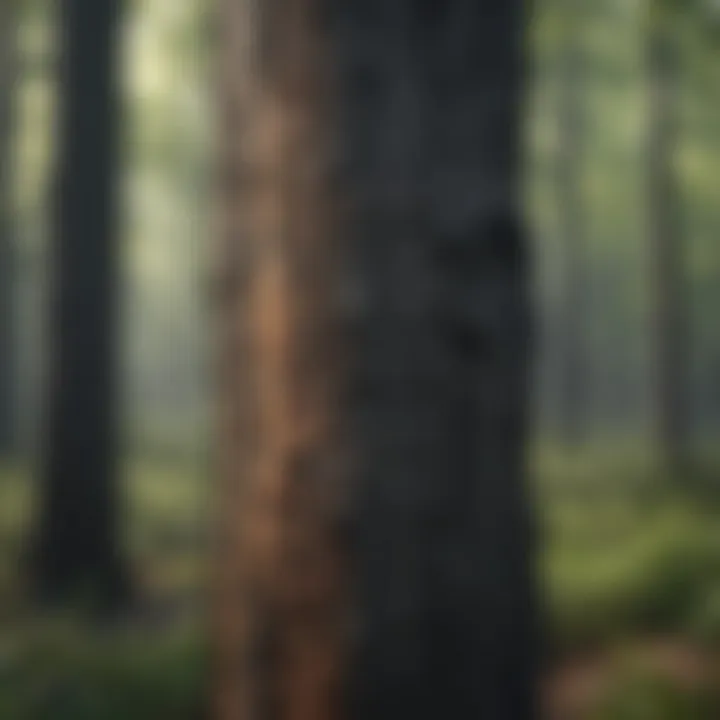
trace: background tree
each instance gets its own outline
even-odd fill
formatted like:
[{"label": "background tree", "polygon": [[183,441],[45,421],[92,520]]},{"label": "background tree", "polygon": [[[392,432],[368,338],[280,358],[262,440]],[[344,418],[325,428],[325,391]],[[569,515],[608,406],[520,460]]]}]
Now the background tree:
[{"label": "background tree", "polygon": [[117,402],[116,398],[118,254],[116,200],[119,107],[117,85],[119,0],[66,0],[60,5],[61,81],[58,172],[56,178],[56,212],[51,260],[52,285],[49,399],[41,484],[41,505],[35,563],[38,593],[47,600],[89,595],[106,603],[119,601],[126,587],[119,530]]},{"label": "background tree", "polygon": [[683,184],[683,220],[687,235],[688,313],[692,326],[692,344],[690,350],[690,370],[693,438],[696,450],[709,442],[714,445],[714,430],[720,417],[720,334],[710,309],[715,307],[720,297],[720,255],[717,251],[717,233],[720,221],[715,182],[719,148],[718,119],[720,78],[718,58],[720,47],[720,6],[707,0],[682,6],[682,10],[690,10],[675,27],[683,31],[683,131],[682,144],[684,152],[680,154],[679,171]]},{"label": "background tree", "polygon": [[14,96],[17,84],[18,59],[17,55],[18,3],[13,0],[7,0],[0,9],[0,457],[7,455],[14,449],[16,429],[15,417],[16,385],[16,340],[15,325],[16,307],[15,298],[16,276],[14,229],[13,180],[12,169],[14,150],[13,134]]},{"label": "background tree", "polygon": [[559,207],[559,227],[561,250],[564,320],[560,344],[560,395],[562,435],[567,443],[574,446],[585,438],[587,429],[589,376],[586,355],[588,350],[586,340],[588,285],[588,257],[585,203],[583,193],[585,176],[583,172],[584,124],[585,51],[583,45],[583,32],[582,11],[576,2],[561,3],[560,14],[559,82],[557,112],[558,152],[556,169]]},{"label": "background tree", "polygon": [[686,289],[686,268],[676,163],[676,153],[678,137],[680,62],[676,8],[672,0],[656,0],[652,3],[647,52],[649,95],[648,120],[648,215],[654,304],[653,308],[655,347],[655,402],[656,436],[665,467],[674,474],[679,471],[687,451],[688,433],[688,393],[687,384],[689,341]]}]

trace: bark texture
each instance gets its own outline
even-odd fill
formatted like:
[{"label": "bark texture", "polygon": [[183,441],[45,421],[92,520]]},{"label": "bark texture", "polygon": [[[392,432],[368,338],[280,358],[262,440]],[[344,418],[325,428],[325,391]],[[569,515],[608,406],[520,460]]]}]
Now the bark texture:
[{"label": "bark texture", "polygon": [[55,222],[51,250],[52,303],[50,313],[49,399],[47,408],[44,456],[41,471],[41,511],[35,570],[39,595],[49,601],[74,596],[114,603],[122,596],[125,582],[121,559],[119,527],[116,364],[118,259],[116,204],[119,99],[116,85],[120,0],[64,0],[60,5],[61,76],[59,150],[55,192]]},{"label": "bark texture", "polygon": [[341,199],[335,185],[337,122],[333,120],[332,61],[323,4],[318,0],[288,0],[262,3],[228,2],[223,14],[221,182],[223,186],[221,272],[223,318],[222,323],[221,514],[216,589],[216,716],[225,720],[246,720],[271,717],[286,720],[335,720],[343,716],[343,659],[346,646],[346,565],[341,534],[341,513],[344,472],[342,426],[343,329],[340,316],[342,251],[336,225]]},{"label": "bark texture", "polygon": [[[535,636],[530,525],[524,483],[529,335],[525,240],[518,213],[518,160],[523,8],[519,0],[450,1],[410,0],[279,0],[257,4],[226,1],[220,22],[222,37],[222,247],[220,251],[222,416],[220,438],[222,517],[216,584],[217,715],[222,720],[280,718],[388,720],[448,717],[526,720],[534,713]],[[352,513],[349,535],[344,533],[345,482],[349,482]],[[349,443],[352,472],[343,458]]]},{"label": "bark texture", "polygon": [[519,139],[524,4],[520,0],[364,2],[342,2],[343,87],[346,93],[353,205],[354,258],[363,301],[355,341],[357,369],[352,413],[359,472],[356,482],[356,534],[359,641],[352,706],[357,718],[530,718],[534,712],[535,614],[533,605],[532,546],[524,477],[530,328],[526,281],[527,249],[518,209]]}]

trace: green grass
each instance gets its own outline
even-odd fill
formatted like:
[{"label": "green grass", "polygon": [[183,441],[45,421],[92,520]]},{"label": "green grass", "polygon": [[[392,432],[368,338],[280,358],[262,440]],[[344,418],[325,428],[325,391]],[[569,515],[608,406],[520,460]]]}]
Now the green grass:
[{"label": "green grass", "polygon": [[720,716],[720,697],[716,687],[709,682],[691,685],[679,682],[666,673],[636,665],[620,662],[603,693],[592,710],[590,720],[714,720]]},{"label": "green grass", "polygon": [[163,720],[196,720],[202,716],[206,680],[204,652],[198,640],[198,633],[175,627],[170,634],[146,633],[139,629],[100,633],[77,623],[45,623],[30,629],[25,629],[5,638],[0,650],[0,717],[10,720]]},{"label": "green grass", "polygon": [[[126,465],[127,546],[139,586],[152,612],[131,621],[126,631],[101,631],[77,620],[67,623],[26,617],[19,561],[32,521],[34,491],[26,468],[0,467],[0,718],[12,720],[114,720],[118,718],[187,719],[200,717],[205,684],[200,611],[197,601],[204,591],[208,534],[208,485],[198,468],[146,458]],[[650,637],[667,637],[715,652],[720,651],[720,488],[712,484],[717,466],[708,460],[699,476],[672,483],[660,478],[644,452],[592,450],[573,456],[545,450],[535,456],[535,488],[542,543],[540,557],[549,634],[557,658],[569,658],[590,648],[607,648]],[[715,715],[704,715],[704,699],[639,670],[626,682],[621,668],[590,720],[714,719]],[[190,599],[191,613],[165,616],[165,606]],[[671,714],[654,714],[657,701]]]},{"label": "green grass", "polygon": [[[125,475],[124,509],[126,521],[126,534],[124,539],[136,579],[144,593],[158,595],[195,594],[201,587],[204,575],[208,500],[207,487],[198,468],[175,463],[138,460],[127,464]],[[32,529],[36,490],[29,468],[18,465],[0,466],[0,622],[21,609],[24,599],[17,593],[22,584],[22,556]]]},{"label": "green grass", "polygon": [[639,633],[677,633],[712,643],[720,639],[720,594],[718,590],[720,575],[720,491],[690,480],[686,484],[661,482],[653,476],[651,466],[645,462],[618,464],[591,456],[562,463],[555,457],[538,472],[537,493],[542,529],[541,575],[544,579],[551,638],[558,647],[571,650]]},{"label": "green grass", "polygon": [[22,553],[33,522],[34,486],[27,468],[7,465],[0,470],[0,718],[10,720],[192,720],[202,717],[205,692],[205,666],[197,608],[189,613],[166,609],[176,601],[193,600],[203,588],[207,505],[205,487],[197,470],[177,465],[139,461],[128,465],[126,488],[127,545],[133,571],[147,608],[121,628],[109,629],[91,625],[80,618],[27,617],[26,600],[22,595]]}]

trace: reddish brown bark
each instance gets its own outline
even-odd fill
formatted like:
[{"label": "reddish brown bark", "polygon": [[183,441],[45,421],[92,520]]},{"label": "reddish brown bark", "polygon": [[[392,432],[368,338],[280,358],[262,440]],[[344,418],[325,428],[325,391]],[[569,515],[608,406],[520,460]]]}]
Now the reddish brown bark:
[{"label": "reddish brown bark", "polygon": [[329,142],[331,86],[317,0],[293,0],[274,13],[273,3],[263,4],[252,18],[248,3],[230,3],[224,22],[223,98],[227,101],[222,156],[224,240],[220,261],[224,270],[222,371],[221,528],[215,608],[217,661],[216,716],[222,720],[248,720],[269,715],[284,720],[331,720],[339,719],[344,647],[345,565],[339,536],[340,491],[343,484],[341,425],[342,362],[338,301],[340,247],[334,231],[338,201],[332,182],[333,150]]}]

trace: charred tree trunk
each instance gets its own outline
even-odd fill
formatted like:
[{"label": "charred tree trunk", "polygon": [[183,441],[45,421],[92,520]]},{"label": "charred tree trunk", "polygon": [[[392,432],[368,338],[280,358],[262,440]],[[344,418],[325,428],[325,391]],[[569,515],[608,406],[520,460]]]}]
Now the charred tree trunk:
[{"label": "charred tree trunk", "polygon": [[13,99],[17,77],[17,26],[18,4],[13,0],[6,0],[0,9],[0,458],[10,454],[15,449],[16,429],[15,398],[17,345],[16,339],[15,306],[16,252],[15,247],[12,198],[13,116]]},{"label": "charred tree trunk", "polygon": [[[268,3],[229,2],[221,22],[223,37],[223,127],[222,329],[221,516],[216,585],[217,717],[227,720],[254,718],[496,718],[524,720],[534,714],[535,636],[530,525],[524,484],[529,334],[525,241],[517,210],[522,4],[519,0],[488,0],[482,3],[367,0],[288,0]],[[343,542],[346,442],[351,450],[352,543]]]},{"label": "charred tree trunk", "polygon": [[119,104],[117,86],[119,0],[64,0],[59,8],[62,46],[60,151],[56,190],[56,218],[51,258],[52,289],[49,397],[41,484],[42,502],[35,569],[38,593],[43,600],[54,601],[76,597],[114,603],[120,600],[126,587],[121,554],[119,528],[116,365],[118,262],[116,203]]},{"label": "charred tree trunk", "polygon": [[356,342],[355,443],[358,457],[356,546],[360,628],[354,704],[357,718],[532,718],[535,646],[531,544],[524,483],[529,335],[525,240],[518,213],[519,104],[522,80],[521,46],[524,4],[519,0],[424,2],[347,2],[344,46],[353,187],[355,252],[365,305]]},{"label": "charred tree trunk", "polygon": [[648,146],[648,205],[652,278],[655,357],[654,387],[656,439],[665,469],[673,475],[680,472],[686,458],[688,436],[687,377],[688,330],[685,291],[685,265],[680,223],[679,197],[674,161],[677,140],[678,62],[676,42],[669,22],[659,20],[651,29],[647,58],[650,88]]}]

